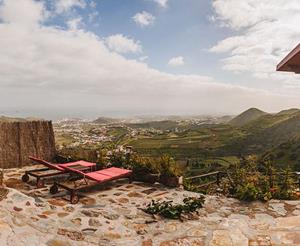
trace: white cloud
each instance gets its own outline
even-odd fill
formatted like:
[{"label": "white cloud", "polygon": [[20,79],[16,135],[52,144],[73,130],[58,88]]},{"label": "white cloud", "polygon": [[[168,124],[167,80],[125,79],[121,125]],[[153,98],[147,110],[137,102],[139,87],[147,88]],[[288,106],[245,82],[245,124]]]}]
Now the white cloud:
[{"label": "white cloud", "polygon": [[117,35],[113,35],[106,38],[105,41],[106,44],[110,50],[120,53],[138,53],[142,52],[142,47],[139,41],[136,41],[125,36],[121,34],[115,34]]},{"label": "white cloud", "polygon": [[68,12],[69,11],[74,7],[85,8],[86,6],[86,4],[84,0],[56,0],[55,6],[56,10],[57,13],[60,14],[64,12]]},{"label": "white cloud", "polygon": [[[273,94],[269,92],[221,83],[210,77],[198,75],[175,75],[159,71],[150,67],[146,64],[135,60],[129,60],[107,48],[105,40],[95,34],[82,29],[66,30],[53,26],[31,25],[32,21],[31,15],[22,16],[22,12],[26,9],[18,9],[16,5],[14,10],[19,10],[24,22],[29,24],[26,29],[18,20],[13,19],[8,23],[0,23],[0,45],[1,49],[0,64],[0,110],[13,109],[44,117],[49,116],[49,111],[54,113],[50,115],[73,115],[93,117],[103,113],[128,114],[148,114],[153,113],[184,114],[197,113],[236,113],[249,107],[261,107],[265,110],[276,110],[282,107],[299,106],[299,98],[295,97]],[[43,7],[37,15],[42,16]],[[27,0],[17,0],[22,5],[22,1],[28,2]],[[40,18],[33,19],[39,23]],[[1,12],[0,18],[5,18]]]},{"label": "white cloud", "polygon": [[141,56],[143,57],[139,57],[139,61],[143,62],[147,60],[149,57],[147,56]]},{"label": "white cloud", "polygon": [[180,56],[176,57],[174,57],[169,60],[168,64],[171,66],[181,66],[185,64],[184,59],[184,57]]},{"label": "white cloud", "polygon": [[154,2],[156,2],[159,6],[164,8],[167,7],[168,0],[154,0]]},{"label": "white cloud", "polygon": [[132,17],[135,22],[142,27],[148,26],[154,23],[155,19],[155,17],[149,13],[145,11],[143,11],[138,13]]},{"label": "white cloud", "polygon": [[20,1],[16,0],[5,0],[1,3],[0,10],[0,19],[8,23],[15,23],[21,25],[35,25],[44,20],[47,15],[47,13],[42,3],[30,0],[24,0]]},{"label": "white cloud", "polygon": [[98,4],[94,1],[91,1],[89,5],[91,8],[95,8],[97,5]]},{"label": "white cloud", "polygon": [[94,22],[98,16],[100,14],[96,11],[93,12],[88,15],[88,21],[90,22]]},{"label": "white cloud", "polygon": [[238,35],[229,37],[221,41],[209,50],[218,53],[226,53],[227,57],[223,61],[223,69],[239,73],[249,72],[256,78],[288,81],[298,79],[294,74],[283,74],[275,71],[276,66],[294,46],[298,45],[300,38],[300,31],[299,27],[300,19],[300,4],[299,0],[278,0],[274,1],[264,0],[245,0],[241,1],[231,0],[214,0],[213,5],[216,14],[215,18],[222,25],[238,32]]},{"label": "white cloud", "polygon": [[83,18],[80,17],[72,19],[67,22],[68,27],[72,30],[78,29],[82,24],[82,19]]}]

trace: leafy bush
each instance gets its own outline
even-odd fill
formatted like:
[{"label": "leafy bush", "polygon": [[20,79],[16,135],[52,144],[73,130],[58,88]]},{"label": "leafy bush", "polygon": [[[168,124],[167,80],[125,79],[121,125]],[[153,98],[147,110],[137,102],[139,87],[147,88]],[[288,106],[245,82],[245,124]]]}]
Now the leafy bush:
[{"label": "leafy bush", "polygon": [[134,173],[137,173],[142,174],[140,173],[149,174],[155,174],[159,173],[159,170],[158,165],[155,159],[154,158],[144,157],[139,156],[139,155],[134,154],[130,156],[129,165],[130,169],[133,170]]},{"label": "leafy bush", "polygon": [[271,157],[258,161],[254,156],[250,156],[247,158],[243,158],[237,163],[231,165],[227,173],[230,186],[226,185],[228,189],[225,192],[241,200],[246,201],[251,201],[258,200],[265,201],[269,200],[273,198],[278,199],[294,199],[296,187],[295,186],[295,181],[292,177],[292,171],[288,168],[282,171],[275,169],[273,164],[273,160]]},{"label": "leafy bush", "polygon": [[177,177],[179,176],[179,172],[177,168],[176,169],[176,164],[174,159],[171,156],[167,155],[162,155],[158,160],[158,168],[161,175],[167,177]]},{"label": "leafy bush", "polygon": [[203,207],[203,204],[205,200],[203,196],[197,197],[199,198],[191,197],[186,198],[183,200],[183,204],[175,204],[171,201],[155,202],[154,200],[149,204],[147,206],[143,211],[152,215],[156,214],[166,218],[173,219],[181,219],[182,215],[185,214],[189,214],[194,212]]}]

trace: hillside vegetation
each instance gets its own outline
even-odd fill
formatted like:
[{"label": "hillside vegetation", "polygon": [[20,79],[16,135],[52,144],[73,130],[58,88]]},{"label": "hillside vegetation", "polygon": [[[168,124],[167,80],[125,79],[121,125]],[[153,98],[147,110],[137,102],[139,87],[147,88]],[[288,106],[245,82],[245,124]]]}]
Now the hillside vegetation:
[{"label": "hillside vegetation", "polygon": [[[143,156],[160,156],[164,154],[168,154],[172,156],[177,160],[186,160],[189,158],[193,158],[205,160],[220,158],[236,159],[242,156],[253,155],[263,156],[270,155],[277,161],[279,166],[289,165],[295,168],[300,161],[300,109],[288,109],[275,114],[267,113],[255,108],[251,108],[242,113],[227,123],[203,123],[202,121],[188,120],[172,120],[152,121],[140,123],[127,123],[120,121],[113,123],[108,119],[103,119],[99,120],[99,127],[95,126],[95,122],[89,127],[83,124],[82,131],[78,136],[75,130],[76,139],[82,139],[82,136],[87,136],[87,140],[95,138],[99,135],[103,134],[103,140],[96,141],[94,144],[96,148],[107,148],[107,146],[127,145],[131,145],[136,152]],[[62,131],[59,136],[66,138],[69,142],[73,142],[72,138],[67,138],[69,133]],[[92,126],[93,131],[89,130]]]},{"label": "hillside vegetation", "polygon": [[240,127],[245,125],[252,121],[257,119],[261,117],[262,116],[267,115],[267,113],[256,108],[251,108],[247,110],[234,118],[230,121],[229,122],[230,125]]},{"label": "hillside vegetation", "polygon": [[300,136],[300,111],[295,111],[294,113],[290,112],[289,113],[267,114],[258,118],[258,119],[252,121],[240,128],[244,132],[247,137],[238,140],[232,144],[239,145],[241,149],[241,153],[259,153],[275,147],[284,142],[288,141],[293,138],[296,138]]}]

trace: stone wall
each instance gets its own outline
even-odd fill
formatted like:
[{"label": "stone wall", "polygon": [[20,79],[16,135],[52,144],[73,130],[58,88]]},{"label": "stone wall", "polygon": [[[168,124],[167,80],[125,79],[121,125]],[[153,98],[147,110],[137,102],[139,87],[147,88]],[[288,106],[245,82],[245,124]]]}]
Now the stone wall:
[{"label": "stone wall", "polygon": [[0,122],[0,168],[6,168],[21,167],[30,163],[28,156],[34,156],[48,160],[52,160],[55,156],[55,142],[53,128],[51,121],[30,121],[26,122]]}]

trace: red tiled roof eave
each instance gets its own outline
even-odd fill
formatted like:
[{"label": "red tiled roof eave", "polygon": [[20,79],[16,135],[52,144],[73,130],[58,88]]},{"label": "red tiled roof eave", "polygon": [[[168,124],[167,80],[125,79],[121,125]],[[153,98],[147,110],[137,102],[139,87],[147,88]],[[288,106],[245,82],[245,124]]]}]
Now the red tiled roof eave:
[{"label": "red tiled roof eave", "polygon": [[277,65],[277,71],[282,71],[291,72],[300,73],[300,44],[299,44]]}]

